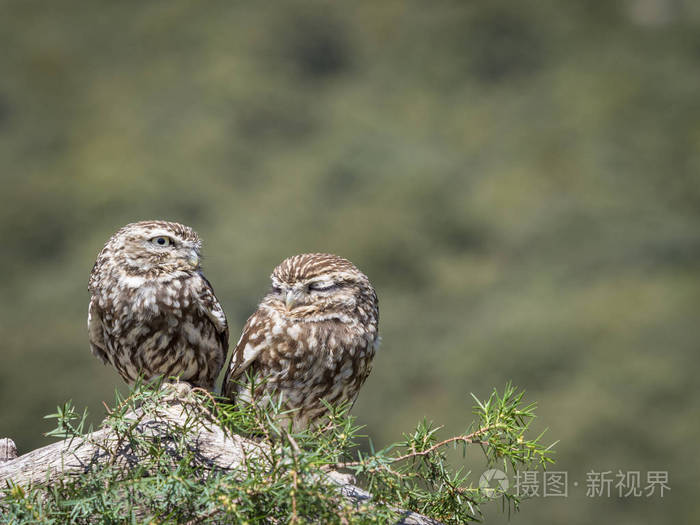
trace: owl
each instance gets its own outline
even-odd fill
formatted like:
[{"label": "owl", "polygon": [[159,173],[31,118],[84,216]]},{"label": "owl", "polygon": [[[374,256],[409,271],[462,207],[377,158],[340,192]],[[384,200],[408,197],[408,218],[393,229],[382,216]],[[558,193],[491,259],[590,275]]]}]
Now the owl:
[{"label": "owl", "polygon": [[[224,384],[224,392],[230,399],[248,402],[265,403],[280,396],[285,409],[291,410],[288,417],[296,430],[315,424],[328,412],[323,401],[333,404],[354,402],[362,385],[370,372],[378,341],[378,299],[370,280],[348,260],[331,254],[312,253],[293,256],[280,263],[271,274],[272,286],[244,327],[242,335],[234,351]],[[256,378],[254,388],[249,385],[252,377]]]},{"label": "owl", "polygon": [[192,229],[182,224],[162,221],[145,221],[125,225],[110,238],[98,256],[89,280],[90,301],[88,315],[88,332],[92,354],[115,367],[126,383],[133,383],[139,375],[148,380],[160,376],[177,376],[195,386],[211,389],[222,367],[228,348],[228,333],[227,320],[210,284],[202,273],[200,265],[200,239]]}]

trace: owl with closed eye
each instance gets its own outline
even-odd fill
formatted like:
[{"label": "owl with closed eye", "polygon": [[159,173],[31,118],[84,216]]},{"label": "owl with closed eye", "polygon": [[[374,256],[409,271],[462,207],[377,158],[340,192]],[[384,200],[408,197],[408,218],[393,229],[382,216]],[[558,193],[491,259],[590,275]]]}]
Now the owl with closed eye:
[{"label": "owl with closed eye", "polygon": [[[245,324],[242,335],[234,351],[224,384],[224,393],[234,401],[265,403],[279,396],[295,430],[317,423],[327,412],[324,401],[333,405],[353,402],[370,371],[379,340],[378,333],[379,312],[377,295],[368,278],[349,261],[336,255],[321,253],[295,255],[280,263],[271,274],[271,289]],[[253,389],[249,383],[255,377]]]},{"label": "owl with closed eye", "polygon": [[223,364],[228,348],[228,333],[227,320],[210,284],[204,276],[200,266],[201,241],[193,229],[181,224],[162,221],[145,221],[125,225],[110,238],[98,256],[89,280],[90,301],[88,315],[88,331],[91,352],[104,362],[112,365],[127,383],[133,383],[139,375],[148,380],[160,376],[167,377],[176,376],[194,386],[212,389]]}]

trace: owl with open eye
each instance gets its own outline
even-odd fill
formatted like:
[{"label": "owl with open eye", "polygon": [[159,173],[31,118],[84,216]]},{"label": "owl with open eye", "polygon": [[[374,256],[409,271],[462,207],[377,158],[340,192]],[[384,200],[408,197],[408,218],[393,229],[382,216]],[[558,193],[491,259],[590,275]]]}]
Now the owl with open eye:
[{"label": "owl with open eye", "polygon": [[210,284],[202,273],[200,265],[200,239],[192,229],[182,224],[162,221],[145,221],[126,225],[110,238],[98,256],[89,280],[90,301],[88,315],[88,332],[92,353],[115,368],[126,382],[133,383],[139,375],[148,380],[159,376],[168,377],[175,376],[196,386],[212,389],[223,364],[228,348],[228,333],[227,320]]},{"label": "owl with open eye", "polygon": [[[378,333],[379,312],[377,295],[368,278],[348,260],[331,254],[311,253],[290,257],[276,267],[271,276],[272,288],[246,323],[241,337],[234,351],[224,384],[224,393],[234,401],[265,403],[279,396],[295,429],[301,429],[318,422],[328,411],[323,401],[333,405],[353,402],[370,371],[379,340]],[[250,379],[256,378],[252,389]]]}]

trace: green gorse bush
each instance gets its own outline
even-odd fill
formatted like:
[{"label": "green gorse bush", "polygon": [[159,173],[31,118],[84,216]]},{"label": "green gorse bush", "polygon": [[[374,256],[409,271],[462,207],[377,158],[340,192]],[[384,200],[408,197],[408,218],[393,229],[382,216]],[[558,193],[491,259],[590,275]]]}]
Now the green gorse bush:
[{"label": "green gorse bush", "polygon": [[[465,456],[470,449],[482,450],[488,467],[496,466],[510,473],[520,468],[544,468],[552,461],[553,447],[542,445],[542,434],[530,437],[529,426],[535,416],[535,404],[525,404],[524,393],[509,385],[474,406],[475,419],[460,436],[440,437],[441,428],[424,421],[397,443],[378,451],[369,443],[365,453],[360,446],[365,437],[346,406],[330,407],[328,420],[316,428],[295,432],[281,424],[285,412],[280,402],[263,405],[218,403],[208,392],[192,389],[183,405],[184,418],[175,422],[164,419],[161,407],[172,400],[172,391],[159,385],[138,384],[126,399],[117,395],[115,405],[108,408],[102,427],[111,430],[114,438],[100,444],[97,453],[80,475],[66,475],[41,485],[26,486],[10,483],[0,491],[0,515],[4,522],[14,524],[45,523],[339,523],[393,523],[399,521],[402,510],[410,510],[446,523],[460,523],[482,519],[481,505],[497,496],[508,510],[517,509],[522,499],[513,491],[494,492],[482,489],[468,470],[450,465],[450,450],[455,449]],[[199,429],[219,427],[227,436],[240,435],[252,443],[255,453],[245,454],[239,468],[229,469],[217,467],[215,459],[203,455],[197,445]],[[86,428],[87,411],[78,412],[70,401],[46,417],[55,420],[57,426],[47,434],[65,439],[79,447],[91,442],[91,428]],[[330,474],[333,470],[354,474],[358,483],[372,494],[349,497]],[[155,423],[165,426],[165,431],[149,431]]]}]

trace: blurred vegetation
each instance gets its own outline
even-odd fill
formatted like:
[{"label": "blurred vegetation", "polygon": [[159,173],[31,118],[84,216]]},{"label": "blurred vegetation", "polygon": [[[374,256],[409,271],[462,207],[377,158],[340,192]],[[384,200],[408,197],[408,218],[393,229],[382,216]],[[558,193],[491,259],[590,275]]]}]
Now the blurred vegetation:
[{"label": "blurred vegetation", "polygon": [[[0,356],[0,435],[15,438],[21,452],[49,442],[40,418],[68,397],[96,413],[121,385],[116,373],[89,355],[85,325],[88,275],[101,244],[123,223],[158,217],[191,224],[205,240],[206,270],[228,314],[233,339],[267,287],[269,271],[286,256],[305,251],[331,251],[350,258],[371,277],[380,295],[383,345],[354,411],[379,447],[424,416],[437,421],[462,421],[470,390],[482,397],[509,379],[524,387],[539,404],[540,419],[559,440],[557,469],[569,471],[569,497],[542,499],[516,516],[517,522],[619,523],[696,521],[700,509],[695,493],[700,462],[691,445],[700,439],[700,354],[700,6],[688,0],[632,0],[444,2],[261,3],[117,2],[0,0]],[[664,498],[585,498],[587,471],[668,470],[671,490]]]}]

